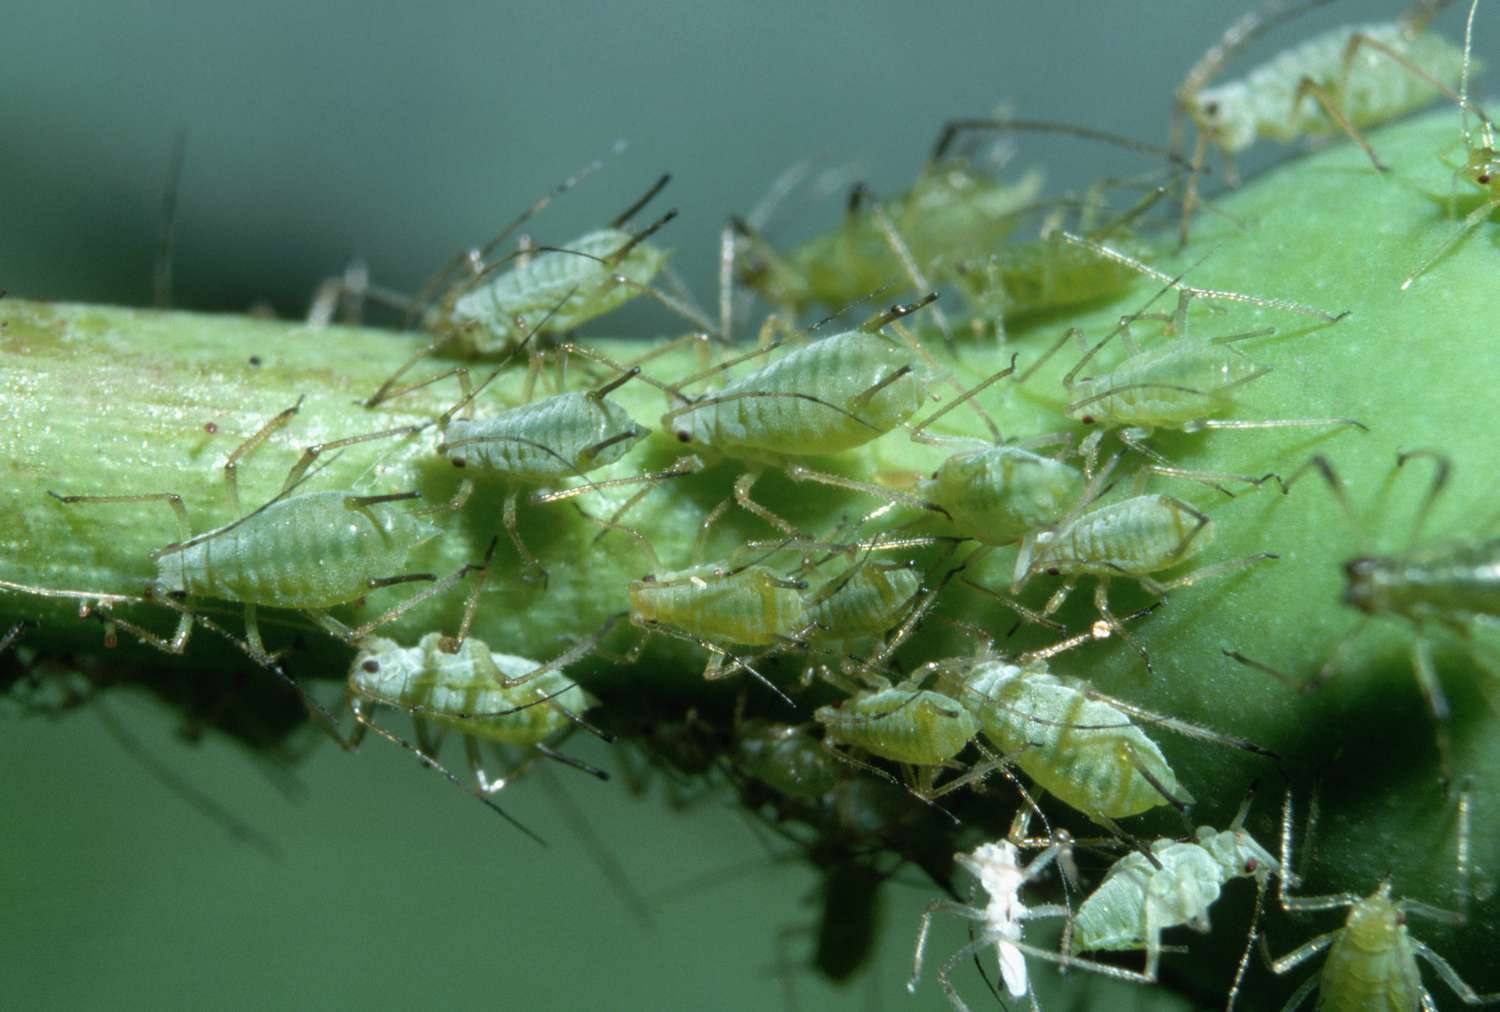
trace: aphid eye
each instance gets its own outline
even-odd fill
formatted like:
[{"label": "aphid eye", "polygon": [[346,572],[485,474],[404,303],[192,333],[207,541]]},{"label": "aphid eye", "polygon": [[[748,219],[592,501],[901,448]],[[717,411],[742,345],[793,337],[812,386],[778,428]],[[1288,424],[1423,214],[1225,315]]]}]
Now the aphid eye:
[{"label": "aphid eye", "polygon": [[379,662],[375,658],[371,658],[364,661],[361,666],[364,671],[368,673],[377,673],[380,668]]},{"label": "aphid eye", "polygon": [[1246,874],[1253,873],[1258,867],[1258,863],[1257,859],[1250,857],[1245,860],[1244,866]]},{"label": "aphid eye", "polygon": [[1060,569],[1054,567],[1050,567],[1045,570],[1046,574],[1052,576],[1056,576],[1060,575]]},{"label": "aphid eye", "polygon": [[464,468],[467,464],[466,458],[460,457],[454,457],[451,462],[455,468]]},{"label": "aphid eye", "polygon": [[930,480],[937,480],[938,476],[938,471],[934,470],[930,476]]},{"label": "aphid eye", "polygon": [[692,441],[692,434],[686,431],[679,430],[676,434],[676,438],[683,443],[688,443]]},{"label": "aphid eye", "polygon": [[1397,911],[1395,918],[1395,923],[1399,926],[1403,926],[1406,922],[1406,917],[1405,913],[1401,911]]},{"label": "aphid eye", "polygon": [[203,427],[205,432],[211,435],[218,433],[218,426],[212,421],[210,421],[205,423]]},{"label": "aphid eye", "polygon": [[1203,107],[1204,114],[1210,117],[1218,117],[1220,110],[1220,106],[1216,101],[1207,102]]},{"label": "aphid eye", "polygon": [[1085,415],[1080,418],[1082,424],[1090,425],[1095,423],[1095,418],[1091,415]]},{"label": "aphid eye", "polygon": [[1479,184],[1488,184],[1491,179],[1491,175],[1487,172],[1476,177]]}]

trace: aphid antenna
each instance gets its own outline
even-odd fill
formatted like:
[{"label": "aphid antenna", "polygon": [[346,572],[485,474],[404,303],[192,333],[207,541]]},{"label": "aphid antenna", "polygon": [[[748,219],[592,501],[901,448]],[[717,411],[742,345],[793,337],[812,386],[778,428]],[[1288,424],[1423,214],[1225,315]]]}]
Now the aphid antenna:
[{"label": "aphid antenna", "polygon": [[561,670],[572,664],[576,663],[595,651],[620,620],[628,616],[628,612],[621,612],[609,616],[594,633],[580,639],[571,647],[556,657],[521,675],[510,677],[502,675],[500,681],[502,687],[508,689],[517,687],[551,672]]},{"label": "aphid antenna", "polygon": [[[864,183],[859,183],[851,190],[848,217],[852,219],[858,210],[861,202],[868,201],[870,211],[877,223],[887,246],[895,256],[913,286],[919,291],[931,291],[933,285],[914,258],[907,243],[896,228],[884,206]],[[944,341],[944,346],[951,352],[954,346],[952,328],[940,305],[933,308],[933,315]],[[914,304],[913,310],[937,299],[934,292],[924,301]],[[859,329],[868,328],[867,324]],[[881,323],[875,329],[885,325]]]},{"label": "aphid antenna", "polygon": [[837,320],[852,309],[881,298],[895,287],[896,282],[891,281],[871,291],[857,299],[843,306],[836,311],[822,318],[806,329],[808,334],[812,333]]},{"label": "aphid antenna", "polygon": [[[1007,366],[961,392],[958,397],[938,409],[911,429],[910,436],[914,441],[941,445],[945,443],[944,437],[929,437],[924,435],[927,428],[939,419],[960,406],[971,402],[973,398],[991,386],[1015,373],[1018,355],[1014,352]],[[990,431],[992,445],[999,445],[1005,442],[994,422],[983,408],[975,404],[975,409],[986,423]]]},{"label": "aphid antenna", "polygon": [[[1110,246],[1064,230],[1059,230],[1058,234],[1063,240],[1084,248],[1142,274],[1168,284],[1195,297],[1209,300],[1245,303],[1311,317],[1330,323],[1338,322],[1349,315],[1351,311],[1347,310],[1335,314],[1291,300],[1264,297],[1234,291],[1200,288],[1180,284],[1182,274],[1175,278],[1146,264],[1142,261]],[[1190,270],[1197,267],[1203,260],[1191,264]],[[1217,250],[1211,250],[1209,257]]]},{"label": "aphid antenna", "polygon": [[1058,121],[1004,117],[996,118],[957,118],[946,123],[931,151],[928,161],[929,167],[944,160],[954,141],[963,133],[969,131],[1003,132],[1008,131],[1029,131],[1061,134],[1104,143],[1139,153],[1162,158],[1184,170],[1191,168],[1188,161],[1175,152],[1152,145],[1127,136],[1086,126],[1071,124]]},{"label": "aphid antenna", "polygon": [[671,181],[672,177],[671,173],[664,173],[634,202],[610,223],[612,228],[623,229],[630,219],[659,194]]},{"label": "aphid antenna", "polygon": [[603,160],[595,160],[563,181],[532,203],[481,248],[467,251],[456,256],[426,283],[412,303],[412,307],[401,323],[404,328],[409,328],[442,296],[451,277],[466,264],[481,263],[522,226],[554,200],[603,168]]},{"label": "aphid antenna", "polygon": [[422,764],[440,773],[456,787],[472,796],[503,819],[544,848],[550,845],[541,837],[507,812],[483,793],[472,790],[459,778],[433,756],[412,744],[402,737],[376,723],[370,718],[364,715],[356,704],[354,713],[360,727],[369,729],[415,755]]},{"label": "aphid antenna", "polygon": [[167,177],[162,194],[158,219],[158,235],[153,267],[153,307],[168,308],[172,305],[174,258],[178,217],[178,205],[185,158],[186,128],[179,128],[174,136]]},{"label": "aphid antenna", "polygon": [[1289,477],[1280,483],[1283,494],[1288,494],[1294,485],[1307,473],[1316,473],[1322,478],[1334,496],[1356,536],[1358,543],[1367,548],[1371,543],[1369,533],[1359,519],[1349,499],[1342,479],[1337,473],[1328,458],[1321,454],[1315,454],[1293,471]]},{"label": "aphid antenna", "polygon": [[1434,503],[1446,488],[1451,475],[1451,458],[1439,451],[1427,447],[1408,451],[1398,451],[1396,456],[1397,468],[1402,468],[1408,460],[1422,458],[1429,459],[1435,464],[1431,483],[1419,506],[1413,521],[1407,544],[1408,549],[1413,548],[1418,544]]}]

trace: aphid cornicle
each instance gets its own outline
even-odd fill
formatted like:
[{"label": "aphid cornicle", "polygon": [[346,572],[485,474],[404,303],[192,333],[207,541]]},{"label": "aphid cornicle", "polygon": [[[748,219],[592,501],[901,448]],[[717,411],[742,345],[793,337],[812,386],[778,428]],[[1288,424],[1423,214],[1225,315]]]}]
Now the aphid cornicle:
[{"label": "aphid cornicle", "polygon": [[[1478,993],[1444,958],[1408,932],[1407,921],[1413,915],[1449,925],[1462,923],[1460,915],[1413,900],[1394,900],[1388,877],[1368,896],[1346,893],[1313,897],[1293,896],[1286,891],[1289,872],[1278,877],[1280,905],[1289,912],[1314,912],[1348,908],[1343,927],[1320,935],[1271,963],[1272,971],[1282,975],[1327,949],[1322,972],[1306,980],[1283,1007],[1283,1012],[1295,1012],[1316,989],[1318,1012],[1365,1012],[1377,1009],[1392,1012],[1436,1012],[1437,1004],[1422,982],[1418,958],[1427,962],[1466,1006],[1500,1004],[1500,992]],[[1283,870],[1291,868],[1292,804],[1289,793],[1283,807],[1281,862]]]},{"label": "aphid cornicle", "polygon": [[[447,589],[470,569],[461,570],[354,630],[326,612],[328,608],[358,600],[375,589],[404,582],[437,580],[431,573],[401,574],[410,552],[437,536],[440,529],[423,516],[390,505],[419,498],[417,491],[371,495],[342,491],[293,493],[316,458],[324,452],[367,441],[411,433],[403,428],[342,439],[309,447],[288,474],[280,493],[262,506],[221,527],[193,536],[182,497],[170,492],[132,495],[92,496],[50,494],[64,504],[162,501],[174,510],[182,538],[152,554],[158,573],[147,590],[165,604],[180,598],[205,597],[244,603],[246,641],[253,658],[268,666],[273,660],[262,644],[255,612],[258,605],[301,610],[327,631],[352,644],[427,597]],[[277,415],[231,453],[223,467],[232,505],[240,511],[236,472],[240,461],[298,413],[298,404]],[[177,631],[169,640],[119,622],[147,642],[171,653],[184,651],[195,620],[189,609],[178,605],[181,614]]]},{"label": "aphid cornicle", "polygon": [[1186,242],[1189,218],[1196,204],[1196,175],[1211,144],[1227,158],[1251,145],[1259,136],[1288,142],[1306,134],[1346,133],[1361,146],[1377,169],[1385,168],[1359,130],[1396,119],[1423,106],[1441,94],[1453,96],[1466,60],[1464,51],[1425,27],[1441,3],[1420,0],[1406,16],[1394,21],[1340,27],[1315,36],[1277,55],[1239,80],[1206,88],[1238,50],[1277,22],[1311,5],[1293,5],[1287,0],[1269,0],[1261,8],[1237,20],[1189,72],[1177,91],[1173,122],[1174,138],[1184,115],[1193,121],[1199,133],[1191,160],[1193,170],[1185,203],[1181,238]]}]

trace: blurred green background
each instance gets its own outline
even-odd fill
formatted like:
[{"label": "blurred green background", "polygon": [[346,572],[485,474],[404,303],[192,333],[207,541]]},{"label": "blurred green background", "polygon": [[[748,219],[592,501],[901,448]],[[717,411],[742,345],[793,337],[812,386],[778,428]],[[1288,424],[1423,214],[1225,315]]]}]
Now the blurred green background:
[{"label": "blurred green background", "polygon": [[[665,169],[677,177],[658,205],[683,211],[661,240],[700,301],[713,303],[717,232],[728,213],[747,211],[788,165],[810,158],[817,172],[771,221],[772,240],[785,244],[837,220],[843,194],[817,181],[862,179],[889,195],[911,180],[945,117],[988,114],[1003,100],[1019,115],[1089,124],[1165,143],[1171,88],[1243,5],[1164,0],[1138,5],[1090,3],[711,3],[300,4],[64,2],[10,5],[3,27],[0,285],[19,296],[145,304],[149,299],[160,201],[176,134],[188,141],[179,209],[175,304],[235,312],[261,301],[298,316],[319,280],[361,256],[379,283],[408,292],[451,254],[481,241],[534,198],[623,139],[629,147],[535,223],[539,241],[563,241],[614,215]],[[181,720],[136,694],[112,693],[108,712],[154,756],[269,839],[279,857],[232,837],[131,761],[94,710],[54,722],[0,713],[0,985],[7,1007],[604,1008],[782,1008],[789,980],[801,1008],[947,1008],[931,975],[915,999],[903,989],[919,909],[932,895],[908,872],[889,890],[871,974],[833,990],[806,970],[816,876],[764,845],[726,795],[672,812],[659,785],[644,799],[564,770],[507,789],[504,804],[553,844],[543,851],[382,741],[349,758],[325,743],[297,771],[305,796],[284,798],[246,752],[216,735],[190,747],[174,733]],[[1076,141],[1020,136],[1018,164],[1045,164],[1053,191],[1150,167],[1141,157]],[[632,915],[549,795],[565,788],[653,911],[649,928]],[[1251,52],[1263,58],[1306,32],[1355,17],[1393,17],[1398,3],[1320,9]],[[630,309],[604,321],[612,332],[657,333],[681,326],[652,308]],[[1185,1008],[1129,988],[1076,1008]],[[962,984],[975,1008],[997,1007],[970,967]],[[949,923],[933,943],[938,954],[962,944],[962,930]],[[614,769],[614,756],[589,743],[583,753]],[[1459,10],[1441,22],[1456,36]],[[1047,1010],[1076,1006],[1049,996]]]}]

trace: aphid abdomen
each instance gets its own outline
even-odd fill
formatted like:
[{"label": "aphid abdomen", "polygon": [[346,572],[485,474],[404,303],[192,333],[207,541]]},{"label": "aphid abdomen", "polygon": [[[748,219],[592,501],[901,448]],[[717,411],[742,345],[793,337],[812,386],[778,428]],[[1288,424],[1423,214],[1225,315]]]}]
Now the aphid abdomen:
[{"label": "aphid abdomen", "polygon": [[321,609],[353,601],[368,592],[373,579],[398,575],[412,549],[438,535],[438,528],[401,510],[378,506],[359,508],[348,506],[352,493],[332,491],[298,495],[274,501],[238,521],[157,553],[158,582],[165,591],[285,608]]},{"label": "aphid abdomen", "polygon": [[[535,745],[572,726],[562,707],[577,715],[593,705],[590,696],[559,672],[548,672],[523,685],[505,689],[500,679],[521,677],[539,666],[530,659],[491,652],[483,642],[468,637],[457,654],[445,654],[439,647],[442,635],[430,632],[413,648],[403,648],[388,639],[368,640],[351,669],[350,686],[356,695],[412,711],[417,718],[473,736],[512,745]],[[559,705],[527,705],[549,697]]]},{"label": "aphid abdomen", "polygon": [[1154,867],[1143,853],[1133,852],[1117,861],[1100,887],[1082,903],[1074,920],[1073,946],[1076,951],[1121,951],[1147,948],[1159,931],[1203,918],[1222,890],[1222,869],[1216,860],[1198,844],[1158,839],[1150,848],[1161,868]]},{"label": "aphid abdomen", "polygon": [[1136,277],[1135,271],[1086,248],[1050,239],[1005,246],[992,259],[994,270],[992,276],[1004,290],[1009,315],[1016,316],[1080,305],[1117,294]]},{"label": "aphid abdomen", "polygon": [[[490,418],[474,420],[452,419],[446,428],[441,452],[454,464],[499,472],[512,480],[528,484],[541,484],[583,474],[621,459],[647,431],[635,423],[624,408],[608,398],[595,399],[575,390],[511,409]],[[629,436],[610,443],[611,436]]]},{"label": "aphid abdomen", "polygon": [[[683,442],[698,441],[731,453],[746,451],[795,456],[840,452],[873,440],[908,419],[922,403],[924,384],[916,354],[881,335],[852,331],[830,337],[794,351],[710,395],[700,404],[664,420]],[[887,385],[869,392],[886,379]]]},{"label": "aphid abdomen", "polygon": [[1376,894],[1360,901],[1351,908],[1343,930],[1338,933],[1326,957],[1319,984],[1318,1012],[1414,1012],[1422,1008],[1422,986],[1420,972],[1399,911],[1391,901]]},{"label": "aphid abdomen", "polygon": [[954,757],[979,731],[978,721],[963,705],[949,697],[929,690],[898,687],[858,694],[838,705],[823,706],[816,711],[815,718],[824,725],[830,740],[860,748],[874,755],[894,761],[922,765],[938,765]]},{"label": "aphid abdomen", "polygon": [[1123,573],[1146,575],[1172,566],[1201,550],[1211,539],[1213,530],[1176,498],[1155,494],[1126,499],[1086,513],[1060,532],[1039,534],[1036,539],[1036,566],[1065,572],[1116,575]]},{"label": "aphid abdomen", "polygon": [[616,275],[642,286],[649,284],[665,263],[666,254],[644,243],[636,244],[621,261],[612,265],[604,263],[635,238],[626,231],[611,228],[594,231],[567,244],[562,251],[541,251],[523,265],[506,272],[456,300],[450,315],[454,326],[475,325],[484,336],[474,342],[480,352],[495,351],[520,342],[545,321],[545,333],[565,333],[590,320],[612,310],[640,294],[635,286],[614,281]]},{"label": "aphid abdomen", "polygon": [[920,494],[947,510],[958,530],[988,544],[1001,545],[1011,543],[1027,533],[1055,522],[1082,493],[1084,477],[1073,467],[1013,446],[996,446],[973,453],[957,454],[946,459],[922,486]]},{"label": "aphid abdomen", "polygon": [[633,622],[666,624],[708,641],[766,647],[791,636],[806,626],[802,594],[761,565],[731,571],[715,565],[704,565],[632,582],[628,587]]},{"label": "aphid abdomen", "polygon": [[1086,814],[1117,818],[1139,814],[1167,802],[1163,789],[1175,797],[1182,793],[1174,774],[1156,743],[1131,722],[1130,716],[1104,701],[1090,698],[1081,688],[1048,672],[1044,666],[1022,668],[999,661],[981,662],[960,676],[963,698],[979,721],[985,737],[1049,793]]},{"label": "aphid abdomen", "polygon": [[921,589],[921,575],[909,568],[864,564],[833,578],[822,586],[809,600],[807,615],[809,621],[816,623],[824,637],[842,639],[883,633],[899,623],[905,611]]}]

